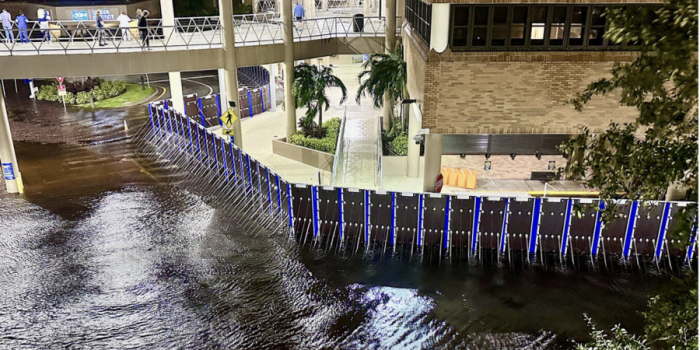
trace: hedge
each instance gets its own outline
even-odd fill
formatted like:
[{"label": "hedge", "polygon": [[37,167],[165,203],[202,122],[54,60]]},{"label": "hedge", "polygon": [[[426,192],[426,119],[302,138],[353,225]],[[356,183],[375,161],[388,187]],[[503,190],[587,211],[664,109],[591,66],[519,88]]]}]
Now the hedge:
[{"label": "hedge", "polygon": [[306,137],[302,131],[298,131],[290,138],[289,143],[328,153],[335,154],[335,149],[339,132],[341,121],[339,118],[333,118],[323,123],[324,137],[319,139],[320,138]]},{"label": "hedge", "polygon": [[[93,88],[91,91],[95,101],[99,101],[109,98],[118,96],[126,91],[126,81],[112,81],[100,79],[100,85]],[[62,101],[61,96],[58,95],[57,87],[57,83],[55,82],[50,85],[44,85],[39,88],[39,91],[36,96],[38,100],[57,101]],[[76,94],[69,92],[64,96],[66,104],[85,104],[90,102],[90,93],[83,91]]]}]

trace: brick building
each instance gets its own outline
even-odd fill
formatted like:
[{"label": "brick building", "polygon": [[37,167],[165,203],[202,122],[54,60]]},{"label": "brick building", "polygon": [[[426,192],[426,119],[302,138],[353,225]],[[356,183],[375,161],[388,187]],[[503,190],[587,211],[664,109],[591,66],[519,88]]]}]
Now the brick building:
[{"label": "brick building", "polygon": [[[426,137],[425,190],[429,189],[439,171],[439,162],[429,162],[430,154],[472,154],[501,152],[526,154],[541,151],[544,155],[557,152],[553,144],[540,140],[551,139],[553,134],[563,137],[577,133],[583,125],[595,132],[605,130],[611,121],[623,123],[633,120],[639,114],[635,109],[620,106],[617,96],[597,97],[581,113],[566,103],[590,83],[609,75],[615,63],[632,61],[635,56],[635,43],[614,44],[603,38],[606,28],[604,12],[607,6],[626,6],[623,1],[563,1],[405,0],[405,19],[401,32],[408,72],[408,93],[415,102],[410,108],[409,132],[412,137],[422,128],[428,129]],[[418,147],[410,141],[408,175],[416,176]],[[514,140],[508,145],[493,145],[491,139]],[[450,134],[449,141],[443,147],[442,135]],[[653,3],[642,5],[637,1],[632,6],[653,6]],[[541,143],[541,150],[528,146]],[[501,134],[518,134],[509,139]]]}]

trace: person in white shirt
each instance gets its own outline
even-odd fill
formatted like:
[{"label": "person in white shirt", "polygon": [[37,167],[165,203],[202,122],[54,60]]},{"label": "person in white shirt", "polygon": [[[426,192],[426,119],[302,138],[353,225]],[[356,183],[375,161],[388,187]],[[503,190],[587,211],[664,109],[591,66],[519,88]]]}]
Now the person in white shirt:
[{"label": "person in white shirt", "polygon": [[122,38],[125,41],[130,41],[130,28],[129,30],[130,25],[129,22],[131,21],[130,17],[125,13],[127,12],[123,12],[116,18],[118,19],[120,28],[121,28]]}]

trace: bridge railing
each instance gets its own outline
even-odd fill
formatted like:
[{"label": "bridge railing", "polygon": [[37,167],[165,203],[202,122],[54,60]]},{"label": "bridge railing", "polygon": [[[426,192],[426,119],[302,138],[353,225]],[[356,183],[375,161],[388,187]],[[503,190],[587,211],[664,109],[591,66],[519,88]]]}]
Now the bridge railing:
[{"label": "bridge railing", "polygon": [[[163,26],[161,19],[149,20],[147,28],[129,27],[120,29],[116,23],[106,22],[105,28],[96,28],[93,21],[53,21],[41,28],[37,23],[30,23],[27,29],[14,28],[0,31],[0,55],[17,55],[130,52],[142,50],[157,50],[161,51],[217,48],[221,47],[221,24],[218,17],[193,17],[189,18],[176,18],[174,26]],[[359,36],[383,36],[385,31],[385,19],[378,17],[365,17],[362,21],[354,22],[352,17],[329,17],[298,21],[294,25],[294,41],[298,41]],[[283,43],[283,25],[277,14],[258,14],[255,15],[234,16],[234,31],[236,46],[247,46]]]}]

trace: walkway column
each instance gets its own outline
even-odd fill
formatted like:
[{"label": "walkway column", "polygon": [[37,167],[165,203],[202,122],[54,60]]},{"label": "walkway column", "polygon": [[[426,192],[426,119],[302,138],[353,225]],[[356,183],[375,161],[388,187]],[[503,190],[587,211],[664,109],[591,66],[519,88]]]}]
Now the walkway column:
[{"label": "walkway column", "polygon": [[221,23],[222,41],[224,53],[225,67],[224,78],[227,103],[222,108],[222,114],[226,110],[230,108],[239,119],[233,124],[234,134],[234,142],[239,148],[243,149],[243,138],[241,124],[241,117],[238,95],[237,66],[235,51],[235,40],[234,33],[232,0],[219,0],[219,4]]},{"label": "walkway column", "polygon": [[23,193],[23,186],[18,166],[9,125],[8,115],[4,101],[4,97],[0,93],[0,160],[3,177],[5,180],[6,189],[8,193]]},{"label": "walkway column", "polygon": [[294,57],[293,36],[292,7],[292,1],[283,1],[282,6],[282,16],[284,29],[283,33],[283,37],[285,45],[285,57],[284,61],[285,67],[284,83],[285,95],[285,106],[287,121],[286,137],[288,141],[296,131],[296,108],[292,91],[292,87],[294,80]]},{"label": "walkway column", "polygon": [[420,145],[415,143],[413,137],[418,134],[421,128],[421,123],[422,117],[419,115],[420,111],[416,103],[412,103],[407,106],[408,115],[406,116],[408,124],[408,135],[407,170],[407,176],[413,178],[419,177],[420,165]]},{"label": "walkway column", "polygon": [[442,134],[425,134],[425,150],[423,192],[434,192],[437,178],[440,173],[441,169],[442,143]]},{"label": "walkway column", "polygon": [[322,11],[328,11],[328,1],[330,0],[322,0]]},{"label": "walkway column", "polygon": [[[385,45],[385,52],[390,53],[394,51],[396,40],[396,0],[386,0],[386,12]],[[393,108],[393,101],[390,101],[385,93],[384,99],[383,114],[383,126],[384,130],[388,131],[391,124],[391,116]]]},{"label": "walkway column", "polygon": [[[174,27],[174,13],[173,0],[160,0],[161,13],[162,21],[162,26],[167,27]],[[166,42],[170,39],[173,29],[171,28],[163,28],[164,36],[164,41]]]},{"label": "walkway column", "polygon": [[181,72],[169,72],[169,84],[171,92],[171,100],[173,104],[173,108],[184,115],[186,114],[182,84],[181,76]]},{"label": "walkway column", "polygon": [[[305,10],[306,19],[315,19],[315,0],[303,0],[302,4]],[[295,2],[294,5],[296,4]]]},{"label": "walkway column", "polygon": [[217,70],[218,75],[219,91],[219,96],[221,101],[223,102],[227,102],[226,86],[225,81],[225,69],[221,68]]},{"label": "walkway column", "polygon": [[369,17],[370,11],[370,0],[363,0],[363,13],[365,17]]},{"label": "walkway column", "polygon": [[270,95],[270,111],[275,112],[277,104],[276,89],[277,66],[277,62],[269,65],[269,69],[270,83],[269,87]]}]

